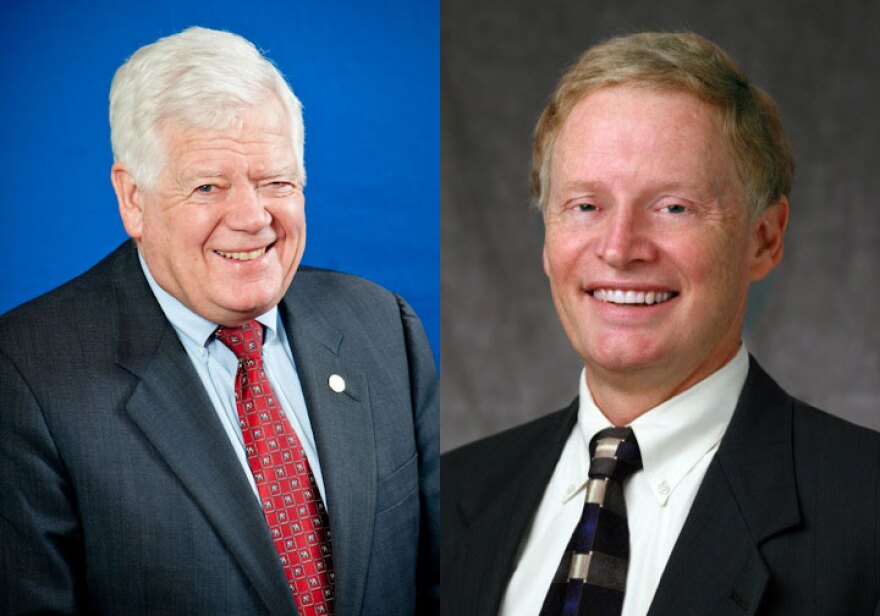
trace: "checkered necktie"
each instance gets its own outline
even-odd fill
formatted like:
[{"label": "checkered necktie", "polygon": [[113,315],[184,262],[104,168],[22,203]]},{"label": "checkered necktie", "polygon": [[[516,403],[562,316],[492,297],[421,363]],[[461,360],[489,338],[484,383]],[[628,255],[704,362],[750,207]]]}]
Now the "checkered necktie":
[{"label": "checkered necktie", "polygon": [[253,320],[238,328],[219,327],[214,334],[237,356],[239,362],[235,383],[236,405],[248,460],[272,538],[288,580],[300,616],[328,616],[333,613],[334,581],[331,558],[331,540],[328,518],[302,445],[280,405],[264,370],[261,353],[263,330],[258,322]]},{"label": "checkered necktie", "polygon": [[591,461],[583,511],[543,604],[540,616],[571,616],[580,615],[619,616],[622,610],[629,555],[629,538],[623,489],[624,480],[642,467],[641,455],[634,434],[630,428],[609,428],[598,432],[590,442]]}]

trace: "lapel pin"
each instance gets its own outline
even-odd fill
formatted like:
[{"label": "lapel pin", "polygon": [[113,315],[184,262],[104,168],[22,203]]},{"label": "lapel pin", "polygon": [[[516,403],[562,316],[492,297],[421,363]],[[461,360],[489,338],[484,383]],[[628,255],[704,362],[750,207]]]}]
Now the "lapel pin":
[{"label": "lapel pin", "polygon": [[328,380],[328,385],[331,390],[336,393],[340,393],[344,392],[346,387],[345,380],[340,375],[336,374],[332,374]]}]

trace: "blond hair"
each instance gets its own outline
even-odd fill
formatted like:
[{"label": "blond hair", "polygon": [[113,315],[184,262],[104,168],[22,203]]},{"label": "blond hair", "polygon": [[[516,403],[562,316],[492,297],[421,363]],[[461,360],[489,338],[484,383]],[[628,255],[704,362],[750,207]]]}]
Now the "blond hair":
[{"label": "blond hair", "polygon": [[551,160],[556,139],[573,106],[600,88],[622,85],[684,91],[719,109],[724,133],[744,189],[746,204],[753,217],[790,192],[794,170],[794,159],[791,146],[783,130],[778,107],[767,93],[750,83],[745,74],[722,49],[701,36],[691,33],[641,33],[611,39],[587,50],[563,76],[535,127],[531,176],[531,194],[536,207],[544,210],[549,193]]}]

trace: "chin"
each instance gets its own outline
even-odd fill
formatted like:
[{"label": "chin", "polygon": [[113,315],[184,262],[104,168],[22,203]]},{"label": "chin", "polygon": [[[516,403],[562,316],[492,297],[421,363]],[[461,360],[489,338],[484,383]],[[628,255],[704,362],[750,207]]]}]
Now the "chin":
[{"label": "chin", "polygon": [[280,282],[259,281],[255,283],[240,285],[234,293],[225,293],[221,292],[216,295],[218,304],[228,309],[243,312],[257,311],[257,315],[264,312],[278,303],[284,292],[280,288]]},{"label": "chin", "polygon": [[636,357],[619,355],[612,357],[599,357],[593,356],[587,361],[587,366],[591,365],[597,367],[605,372],[622,374],[629,373],[633,373],[658,365],[659,362],[652,358]]},{"label": "chin", "polygon": [[221,311],[240,319],[248,320],[256,317],[266,312],[276,305],[277,301],[273,298],[258,301],[254,299],[246,302],[240,301],[221,301],[216,304]]},{"label": "chin", "polygon": [[[582,356],[586,358],[586,365],[592,365],[609,372],[633,372],[661,364],[664,358],[664,352],[658,348],[654,347],[645,341],[608,341],[604,344],[598,345],[588,345]],[[665,357],[669,358],[668,351]]]}]

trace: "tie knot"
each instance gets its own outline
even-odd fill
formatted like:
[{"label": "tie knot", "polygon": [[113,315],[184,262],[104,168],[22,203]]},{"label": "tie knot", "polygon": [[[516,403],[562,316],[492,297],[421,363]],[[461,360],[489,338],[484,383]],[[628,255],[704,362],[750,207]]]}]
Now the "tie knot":
[{"label": "tie knot", "polygon": [[607,428],[597,433],[590,442],[591,461],[589,473],[590,478],[609,478],[622,482],[633,473],[643,467],[639,447],[631,428]]},{"label": "tie knot", "polygon": [[239,327],[235,328],[228,328],[222,325],[217,328],[214,335],[222,342],[240,359],[260,357],[262,344],[263,333],[263,329],[261,324],[255,320],[252,320]]}]

